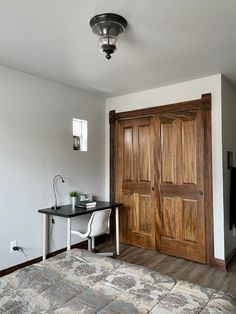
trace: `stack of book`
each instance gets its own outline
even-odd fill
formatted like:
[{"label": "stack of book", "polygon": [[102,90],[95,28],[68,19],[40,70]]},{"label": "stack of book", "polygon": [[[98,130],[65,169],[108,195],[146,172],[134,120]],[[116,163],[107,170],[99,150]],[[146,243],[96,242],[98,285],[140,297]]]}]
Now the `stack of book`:
[{"label": "stack of book", "polygon": [[77,205],[78,207],[87,208],[91,208],[96,207],[96,201],[79,201]]}]

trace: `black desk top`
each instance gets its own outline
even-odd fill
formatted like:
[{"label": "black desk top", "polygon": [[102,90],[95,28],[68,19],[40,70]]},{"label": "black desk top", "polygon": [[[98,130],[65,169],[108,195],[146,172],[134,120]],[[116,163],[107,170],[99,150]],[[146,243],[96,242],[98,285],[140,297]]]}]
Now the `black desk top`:
[{"label": "black desk top", "polygon": [[105,209],[119,207],[123,205],[120,203],[115,203],[99,201],[96,201],[97,203],[96,207],[86,209],[84,208],[76,207],[74,208],[70,205],[65,205],[61,206],[61,208],[54,211],[54,210],[50,208],[42,209],[38,210],[39,213],[47,214],[49,215],[58,216],[62,217],[69,218],[82,215],[89,213],[93,213],[93,212]]}]

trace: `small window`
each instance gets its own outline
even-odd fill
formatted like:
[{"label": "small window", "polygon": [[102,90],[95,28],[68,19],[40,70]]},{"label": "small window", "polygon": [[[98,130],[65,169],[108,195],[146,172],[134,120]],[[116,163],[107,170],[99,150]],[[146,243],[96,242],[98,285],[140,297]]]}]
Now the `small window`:
[{"label": "small window", "polygon": [[87,120],[82,120],[73,118],[73,149],[77,151],[87,151]]}]

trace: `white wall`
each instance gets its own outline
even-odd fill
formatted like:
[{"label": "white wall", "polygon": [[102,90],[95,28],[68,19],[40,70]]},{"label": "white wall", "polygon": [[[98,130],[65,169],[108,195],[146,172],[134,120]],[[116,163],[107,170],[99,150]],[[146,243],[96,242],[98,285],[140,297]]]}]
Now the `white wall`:
[{"label": "white wall", "polygon": [[221,107],[221,74],[163,87],[117,97],[109,98],[106,101],[106,197],[109,198],[109,118],[108,118],[110,110],[115,110],[118,112],[131,110],[148,107],[157,106],[179,102],[200,98],[202,93],[212,93],[212,139],[213,161],[213,195],[214,217],[214,241],[215,257],[219,259],[224,259],[225,255],[224,244],[224,223],[223,200],[223,182],[222,159],[222,130]]},{"label": "white wall", "polygon": [[225,239],[225,256],[227,257],[236,247],[236,230],[229,230],[229,222],[230,208],[229,204],[230,188],[230,171],[228,170],[227,159],[227,151],[232,151],[234,155],[234,167],[236,167],[236,104],[236,88],[230,81],[223,77],[222,78],[222,113],[223,147],[223,164],[224,186],[224,215]]},{"label": "white wall", "polygon": [[[54,201],[52,190],[52,180],[55,174],[62,174],[67,182],[63,185],[58,182],[57,188],[60,202],[65,204],[69,201],[68,192],[75,189],[84,192],[91,192],[100,198],[104,198],[105,184],[104,176],[105,166],[105,156],[104,152],[105,142],[105,129],[104,125],[105,101],[99,97],[79,91],[6,68],[0,66],[0,202],[0,270],[25,261],[24,256],[19,252],[10,253],[9,244],[11,240],[17,240],[19,246],[23,247],[28,255],[28,260],[42,255],[42,215],[38,214],[37,210],[52,205]],[[88,120],[88,152],[77,152],[72,150],[72,118],[79,118]],[[61,218],[56,218],[53,235],[52,251],[66,246],[66,221]]]}]

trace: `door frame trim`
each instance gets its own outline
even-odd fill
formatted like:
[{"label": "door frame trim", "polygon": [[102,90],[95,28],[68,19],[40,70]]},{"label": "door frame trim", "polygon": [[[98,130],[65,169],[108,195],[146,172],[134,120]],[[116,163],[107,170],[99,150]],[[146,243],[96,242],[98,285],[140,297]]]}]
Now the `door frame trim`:
[{"label": "door frame trim", "polygon": [[109,112],[110,134],[110,201],[116,201],[117,193],[117,171],[116,173],[117,165],[117,125],[120,120],[154,116],[172,112],[179,112],[191,110],[203,110],[204,128],[204,146],[206,159],[205,166],[205,176],[204,181],[205,197],[204,201],[205,209],[205,220],[206,242],[206,264],[213,266],[214,264],[214,245],[213,222],[213,206],[212,183],[212,137],[211,114],[211,93],[206,94],[202,94],[201,98],[184,102],[182,102],[154,107],[152,107],[130,111],[116,113],[115,109]]}]

